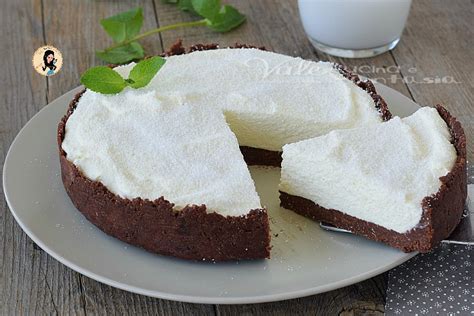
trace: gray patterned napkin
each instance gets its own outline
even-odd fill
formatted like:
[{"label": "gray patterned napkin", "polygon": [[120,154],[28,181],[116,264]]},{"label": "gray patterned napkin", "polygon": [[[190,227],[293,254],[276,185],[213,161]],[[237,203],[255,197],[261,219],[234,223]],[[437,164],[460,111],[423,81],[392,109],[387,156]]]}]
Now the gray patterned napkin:
[{"label": "gray patterned napkin", "polygon": [[385,310],[387,315],[474,315],[474,245],[473,241],[474,205],[474,186],[469,184],[469,194],[470,200],[467,215],[451,237],[444,241],[440,246],[430,253],[417,255],[409,261],[390,271],[389,275]]},{"label": "gray patterned napkin", "polygon": [[443,243],[431,253],[417,255],[409,261],[390,271],[385,311],[387,315],[474,315],[474,245]]}]

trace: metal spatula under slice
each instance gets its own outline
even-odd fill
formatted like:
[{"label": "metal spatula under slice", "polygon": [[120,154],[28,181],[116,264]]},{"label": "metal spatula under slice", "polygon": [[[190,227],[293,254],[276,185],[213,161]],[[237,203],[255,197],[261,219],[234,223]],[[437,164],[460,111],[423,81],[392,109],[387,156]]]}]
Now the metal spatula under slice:
[{"label": "metal spatula under slice", "polygon": [[[450,236],[441,242],[449,243],[464,244],[474,244],[474,206],[472,200],[474,200],[474,165],[468,164],[467,169],[468,177],[468,196],[463,216],[459,224]],[[327,223],[321,222],[320,225],[322,228],[328,231],[343,233],[348,233],[353,234],[350,231],[336,227],[332,225]]]},{"label": "metal spatula under slice", "polygon": [[[461,221],[454,231],[449,237],[442,241],[446,243],[467,244],[474,244],[474,233],[473,235],[474,227],[474,216],[473,212],[466,208],[464,212],[463,217]],[[351,231],[336,227],[328,223],[320,222],[320,227],[328,231],[336,232],[341,233],[347,233],[352,234]]]}]

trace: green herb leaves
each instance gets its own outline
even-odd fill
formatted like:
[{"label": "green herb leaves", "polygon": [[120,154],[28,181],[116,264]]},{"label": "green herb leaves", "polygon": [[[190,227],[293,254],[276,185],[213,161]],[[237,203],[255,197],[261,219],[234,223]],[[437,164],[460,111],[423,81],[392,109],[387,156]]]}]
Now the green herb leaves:
[{"label": "green herb leaves", "polygon": [[227,32],[239,26],[246,20],[245,16],[241,14],[238,10],[231,6],[225,5],[220,9],[218,14],[213,17],[213,19],[207,19],[207,25],[212,29],[218,32]]},{"label": "green herb leaves", "polygon": [[191,0],[192,6],[197,14],[198,14],[205,18],[207,26],[214,30],[218,32],[227,32],[237,27],[245,21],[245,16],[241,14],[238,10],[231,6],[227,5],[222,6],[220,0]]},{"label": "green herb leaves", "polygon": [[132,38],[139,33],[143,23],[143,12],[142,8],[138,8],[125,12],[119,14],[102,20],[100,22],[103,28],[114,41],[115,43],[119,43]]},{"label": "green herb leaves", "polygon": [[123,64],[129,62],[133,60],[138,60],[144,58],[144,51],[142,47],[139,43],[135,42],[131,42],[131,43],[120,46],[106,50],[102,51],[97,51],[96,54],[99,58],[108,63],[115,64]]},{"label": "green herb leaves", "polygon": [[97,51],[96,54],[99,58],[109,63],[117,64],[121,64],[144,58],[144,51],[141,45],[133,39],[139,34],[139,33],[143,24],[143,12],[142,8],[137,8],[102,20],[100,22],[102,26],[107,33],[113,40],[116,44],[103,51]]},{"label": "green herb leaves", "polygon": [[91,90],[97,92],[105,94],[114,94],[119,92],[123,90],[127,84],[120,74],[119,74],[112,69],[106,66],[99,66],[88,69],[81,77],[81,83]]},{"label": "green herb leaves", "polygon": [[196,14],[196,12],[192,4],[192,1],[190,0],[180,0],[178,3],[178,7],[183,11],[187,11]]},{"label": "green herb leaves", "polygon": [[219,13],[221,5],[219,0],[191,0],[192,5],[196,13],[205,18],[209,20],[213,20],[214,17]]},{"label": "green herb leaves", "polygon": [[200,26],[207,26],[217,32],[227,32],[241,25],[247,19],[238,10],[229,5],[222,5],[220,0],[164,0],[162,2],[176,4],[180,9],[203,17],[204,19],[196,21],[177,23],[150,30],[140,34],[140,31],[143,24],[143,12],[142,8],[138,8],[101,20],[101,25],[114,42],[113,45],[101,51],[97,51],[96,54],[99,58],[109,63],[118,64],[123,64],[134,60],[138,60],[143,58],[145,54],[143,48],[137,41],[150,35],[164,31],[185,27]]},{"label": "green herb leaves", "polygon": [[115,94],[120,92],[127,86],[137,89],[145,86],[149,83],[159,70],[165,64],[165,59],[156,56],[137,63],[130,72],[128,79],[124,79],[121,75],[112,69],[106,66],[99,66],[91,68],[84,73],[81,77],[81,83],[90,90],[104,94]]},{"label": "green herb leaves", "polygon": [[142,61],[135,65],[135,67],[130,71],[129,78],[133,82],[129,84],[133,88],[140,88],[145,86],[148,84],[158,71],[165,63],[165,59],[157,56]]}]

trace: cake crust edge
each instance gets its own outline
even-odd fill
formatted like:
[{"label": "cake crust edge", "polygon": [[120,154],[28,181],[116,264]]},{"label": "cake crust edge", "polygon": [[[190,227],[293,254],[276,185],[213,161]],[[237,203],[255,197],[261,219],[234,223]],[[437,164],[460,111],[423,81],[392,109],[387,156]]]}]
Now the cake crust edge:
[{"label": "cake crust edge", "polygon": [[406,233],[399,233],[376,224],[365,221],[349,215],[337,210],[324,208],[308,199],[280,191],[280,200],[281,206],[314,220],[326,222],[340,228],[345,229],[374,241],[382,242],[405,252],[417,251],[423,253],[428,252],[451,234],[459,223],[462,217],[467,196],[466,151],[466,136],[460,123],[442,105],[437,105],[436,109],[447,125],[451,135],[451,141],[457,151],[457,156],[454,166],[448,174],[440,178],[441,185],[437,193],[426,197],[422,201],[422,216],[419,224],[414,228]]}]

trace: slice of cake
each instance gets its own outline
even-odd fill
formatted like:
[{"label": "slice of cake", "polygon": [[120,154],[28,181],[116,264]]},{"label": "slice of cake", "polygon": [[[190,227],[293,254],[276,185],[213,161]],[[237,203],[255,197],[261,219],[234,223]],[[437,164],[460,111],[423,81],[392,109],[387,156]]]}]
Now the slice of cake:
[{"label": "slice of cake", "polygon": [[[266,210],[261,205],[245,163],[280,166],[282,146],[286,143],[321,135],[331,130],[376,124],[391,118],[387,106],[369,81],[362,81],[343,68],[329,63],[318,63],[242,46],[231,49],[217,49],[215,45],[196,45],[185,55],[182,46],[178,45],[166,54],[167,61],[149,85],[139,90],[128,88],[116,95],[103,95],[87,90],[77,96],[59,125],[58,140],[63,184],[74,205],[93,223],[109,235],[156,253],[189,259],[220,261],[224,260],[268,258],[270,249],[269,221]],[[116,68],[125,78],[133,65]]]},{"label": "slice of cake", "polygon": [[280,190],[281,206],[318,221],[324,221],[376,241],[380,241],[407,252],[414,251],[427,252],[451,233],[461,218],[467,193],[465,136],[462,127],[443,107],[423,108],[409,117],[401,119],[397,117],[385,123],[348,130],[333,131],[326,135],[284,146]]},{"label": "slice of cake", "polygon": [[153,91],[127,90],[122,93],[107,96],[89,91],[80,96],[79,102],[73,104],[66,124],[61,127],[61,147],[64,153],[61,157],[62,174],[65,187],[75,205],[91,221],[107,233],[122,240],[154,252],[190,259],[220,260],[262,258],[269,257],[269,226],[266,211],[261,207],[259,198],[235,136],[230,130],[221,112],[211,108],[158,100]]}]

